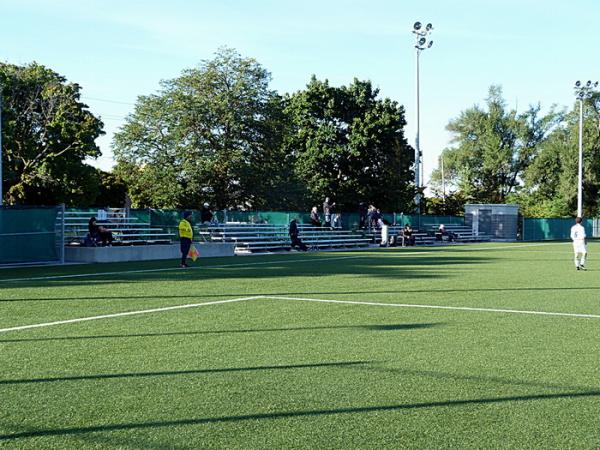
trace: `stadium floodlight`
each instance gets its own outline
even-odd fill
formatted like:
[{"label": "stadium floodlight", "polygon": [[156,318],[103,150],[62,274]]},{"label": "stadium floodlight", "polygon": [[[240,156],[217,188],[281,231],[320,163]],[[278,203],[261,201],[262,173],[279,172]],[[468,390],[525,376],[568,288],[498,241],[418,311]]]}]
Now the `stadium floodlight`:
[{"label": "stadium floodlight", "polygon": [[583,85],[581,81],[577,80],[574,87],[576,97],[579,102],[580,111],[579,112],[579,138],[578,161],[578,183],[577,206],[577,216],[582,217],[583,215],[583,200],[582,195],[583,173],[583,115],[584,101],[591,98],[593,94],[592,90],[598,87],[598,81],[593,82],[589,80]]},{"label": "stadium floodlight", "polygon": [[421,207],[421,195],[420,190],[423,184],[423,159],[420,147],[420,94],[419,71],[419,60],[420,52],[429,48],[433,45],[433,41],[428,39],[429,34],[433,31],[433,25],[429,22],[423,30],[421,22],[418,21],[414,23],[412,32],[415,34],[416,40],[416,74],[415,79],[416,87],[415,91],[416,99],[416,125],[415,148],[415,161],[414,165],[415,181],[415,186],[417,193],[415,197],[415,201],[417,213],[420,213]]}]

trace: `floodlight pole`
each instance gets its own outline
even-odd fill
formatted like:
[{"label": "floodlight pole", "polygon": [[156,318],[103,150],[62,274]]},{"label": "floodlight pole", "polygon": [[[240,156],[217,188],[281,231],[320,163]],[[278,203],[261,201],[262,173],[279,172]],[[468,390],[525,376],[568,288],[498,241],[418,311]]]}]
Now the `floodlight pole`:
[{"label": "floodlight pole", "polygon": [[[420,145],[420,80],[419,59],[421,49],[417,47],[416,52],[415,88],[416,116],[415,155],[415,186],[418,190],[421,186],[421,173],[422,163]],[[418,191],[416,199],[417,212],[420,213],[420,194]]]},{"label": "floodlight pole", "polygon": [[580,98],[579,101],[580,105],[579,118],[579,137],[578,160],[578,186],[577,209],[577,217],[583,217],[583,202],[582,195],[583,173],[583,102],[583,98]]},{"label": "floodlight pole", "polygon": [[415,34],[416,40],[416,46],[415,44],[416,54],[415,81],[416,123],[415,150],[415,163],[414,167],[415,177],[415,187],[417,191],[415,198],[416,210],[417,214],[421,213],[421,190],[423,183],[423,162],[422,153],[420,147],[420,69],[419,64],[421,51],[431,47],[433,41],[427,39],[427,37],[433,29],[432,23],[427,24],[424,30],[420,22],[415,22],[412,32]]},{"label": "floodlight pole", "polygon": [[578,159],[578,172],[577,207],[577,217],[583,217],[583,168],[583,120],[584,100],[592,97],[592,90],[598,87],[598,82],[587,81],[585,84],[577,80],[574,87],[576,97],[579,102],[579,136]]}]

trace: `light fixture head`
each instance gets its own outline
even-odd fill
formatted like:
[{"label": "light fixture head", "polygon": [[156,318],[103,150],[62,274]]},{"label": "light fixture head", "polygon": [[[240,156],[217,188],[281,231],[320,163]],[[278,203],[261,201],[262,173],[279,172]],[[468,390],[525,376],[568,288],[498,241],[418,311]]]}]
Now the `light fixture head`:
[{"label": "light fixture head", "polygon": [[431,48],[433,44],[433,41],[429,41],[427,48]]},{"label": "light fixture head", "polygon": [[584,99],[585,95],[584,92],[579,92],[578,95],[579,99]]},{"label": "light fixture head", "polygon": [[581,85],[581,80],[580,82],[579,80],[575,82],[575,87],[579,88]]},{"label": "light fixture head", "polygon": [[586,84],[587,87],[591,87],[592,83],[591,80],[588,80]]},{"label": "light fixture head", "polygon": [[593,86],[595,89],[598,85],[598,81],[597,81],[595,82],[594,82]]},{"label": "light fixture head", "polygon": [[426,26],[426,30],[429,31],[431,31],[433,29],[433,25],[430,23],[429,22]]},{"label": "light fixture head", "polygon": [[415,22],[413,27],[416,31],[420,30],[422,25],[421,22],[417,21],[418,22]]},{"label": "light fixture head", "polygon": [[418,42],[418,45],[421,46],[425,45],[426,41],[426,38],[422,37],[421,37]]}]

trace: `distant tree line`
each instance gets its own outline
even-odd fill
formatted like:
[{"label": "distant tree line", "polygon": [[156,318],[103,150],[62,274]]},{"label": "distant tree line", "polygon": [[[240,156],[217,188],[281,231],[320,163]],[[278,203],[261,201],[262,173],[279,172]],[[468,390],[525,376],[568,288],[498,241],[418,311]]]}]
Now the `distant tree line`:
[{"label": "distant tree line", "polygon": [[[84,160],[101,155],[95,141],[103,132],[103,124],[81,100],[81,86],[37,63],[22,66],[0,63],[0,85],[3,107],[3,200],[8,204],[54,204],[63,202],[70,206],[101,206],[122,204],[127,191],[134,207],[197,208],[206,201],[216,208],[304,210],[329,196],[346,210],[354,210],[359,201],[374,202],[383,210],[411,212],[414,207],[413,150],[404,137],[405,115],[404,106],[381,96],[371,82],[354,79],[349,85],[336,87],[313,76],[303,91],[281,95],[270,88],[271,74],[255,60],[243,57],[231,48],[221,48],[212,59],[202,61],[197,67],[184,70],[178,78],[162,81],[159,91],[139,97],[134,109],[114,138],[113,148],[117,164],[110,174],[89,166]],[[491,86],[484,106],[471,106],[446,126],[453,136],[452,145],[443,151],[444,184],[441,167],[433,172],[430,187],[434,195],[424,199],[424,211],[437,214],[460,214],[467,202],[520,203],[525,216],[571,216],[576,206],[578,117],[577,108],[570,111],[554,108],[542,115],[539,104],[520,113],[507,107],[500,86]],[[600,97],[597,93],[585,105],[584,209],[587,216],[600,213]]]},{"label": "distant tree line", "polygon": [[[447,128],[453,135],[452,146],[444,150],[441,156],[444,163],[444,180],[448,190],[445,203],[442,199],[442,176],[441,165],[433,172],[431,185],[437,197],[429,200],[429,211],[437,213],[462,211],[464,203],[517,203],[521,205],[521,213],[528,217],[571,217],[577,209],[579,110],[577,106],[570,111],[553,108],[545,115],[540,114],[540,105],[531,106],[523,113],[508,109],[499,86],[491,86],[484,107],[474,106],[465,110],[456,118],[450,121]],[[600,215],[600,93],[595,93],[592,98],[586,101],[584,109],[584,166],[583,187],[584,213],[587,217]]]}]

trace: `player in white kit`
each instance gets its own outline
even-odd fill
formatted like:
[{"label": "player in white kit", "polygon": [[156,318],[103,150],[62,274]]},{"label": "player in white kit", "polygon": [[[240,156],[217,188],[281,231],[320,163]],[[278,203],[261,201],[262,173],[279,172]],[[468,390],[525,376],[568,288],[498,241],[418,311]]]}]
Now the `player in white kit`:
[{"label": "player in white kit", "polygon": [[574,254],[574,259],[575,265],[577,270],[585,270],[585,261],[587,253],[586,242],[586,235],[584,227],[581,225],[582,221],[582,217],[576,217],[576,224],[572,226],[570,236],[572,240],[573,244]]}]

